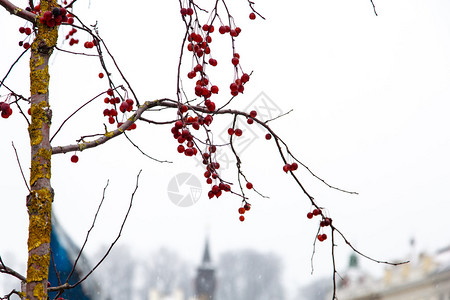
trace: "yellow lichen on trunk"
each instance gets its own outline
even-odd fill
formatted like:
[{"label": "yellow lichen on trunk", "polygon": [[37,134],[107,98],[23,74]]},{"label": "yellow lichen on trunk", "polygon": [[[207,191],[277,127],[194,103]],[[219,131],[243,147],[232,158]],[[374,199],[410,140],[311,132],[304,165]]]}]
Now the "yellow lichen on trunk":
[{"label": "yellow lichen on trunk", "polygon": [[[51,146],[49,141],[51,121],[51,113],[48,94],[50,77],[49,72],[48,62],[58,39],[58,26],[51,28],[37,21],[38,32],[31,46],[30,69],[31,115],[31,123],[28,129],[30,138],[31,152],[31,159],[30,182],[31,191],[27,199],[27,205],[29,217],[28,254],[26,293],[26,299],[33,300],[47,300],[47,283],[49,270],[50,256],[51,216],[53,193],[50,181],[51,177]],[[50,11],[57,6],[56,0],[40,0],[41,12]]]}]

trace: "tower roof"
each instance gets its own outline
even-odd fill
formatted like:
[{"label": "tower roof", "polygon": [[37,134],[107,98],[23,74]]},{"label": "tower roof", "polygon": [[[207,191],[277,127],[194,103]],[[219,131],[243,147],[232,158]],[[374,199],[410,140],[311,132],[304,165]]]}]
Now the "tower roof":
[{"label": "tower roof", "polygon": [[202,265],[210,265],[211,263],[211,259],[209,247],[209,240],[210,239],[206,238],[205,243],[204,253],[203,254]]}]

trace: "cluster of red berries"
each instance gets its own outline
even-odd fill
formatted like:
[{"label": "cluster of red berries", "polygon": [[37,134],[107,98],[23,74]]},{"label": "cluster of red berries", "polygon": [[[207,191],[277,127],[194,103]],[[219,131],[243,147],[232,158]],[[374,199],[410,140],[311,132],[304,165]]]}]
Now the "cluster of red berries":
[{"label": "cluster of red berries", "polygon": [[[121,113],[130,112],[131,112],[133,108],[134,102],[132,99],[127,99],[121,102],[120,98],[118,97],[114,97],[114,92],[112,89],[108,89],[107,94],[110,97],[105,97],[104,102],[104,103],[108,104],[108,103],[113,105],[113,107],[109,109],[104,109],[103,114],[106,117],[108,117],[108,121],[110,124],[114,124],[116,120],[115,119],[118,115],[118,113],[116,109],[116,104],[120,104],[119,109]],[[134,123],[130,125],[130,127],[126,130],[132,130],[137,128],[136,123]],[[118,127],[119,127],[124,123],[122,122],[118,122],[117,128]]]},{"label": "cluster of red berries", "polygon": [[[312,211],[307,213],[307,218],[310,219],[311,219],[315,216],[319,216],[320,215],[322,216],[322,220],[320,222],[320,227],[326,227],[331,225],[332,221],[332,219],[328,217],[324,217],[322,214],[322,213],[321,209],[317,208]],[[323,240],[324,242],[327,238],[327,235],[324,233],[317,235],[317,239],[322,242]]]},{"label": "cluster of red berries", "polygon": [[93,48],[93,47],[98,45],[97,39],[96,41],[95,39],[92,41],[87,41],[84,43],[84,47],[87,49],[89,49]]},{"label": "cluster of red berries", "polygon": [[[197,131],[200,127],[200,125],[206,124],[209,125],[212,121],[212,116],[208,116],[208,120],[205,124],[205,121],[203,118],[188,116],[184,121],[180,120],[176,121],[174,125],[171,130],[173,137],[177,140],[180,145],[177,146],[177,153],[183,153],[187,156],[191,156],[196,155],[198,151],[193,141],[193,136],[187,126],[190,126]],[[180,110],[183,112],[187,111],[187,106],[183,106]],[[186,143],[186,146],[182,145]]]},{"label": "cluster of red berries", "polygon": [[317,235],[317,239],[321,242],[325,241],[327,238],[327,236],[324,232],[323,234],[319,234]]},{"label": "cluster of red berries", "polygon": [[70,38],[69,43],[70,46],[74,46],[72,45],[77,44],[79,43],[79,40],[78,39],[74,39],[72,36],[77,32],[77,29],[76,28],[72,28],[66,36],[66,40]]},{"label": "cluster of red berries", "polygon": [[[294,171],[298,169],[298,164],[294,162],[295,163],[289,164],[285,164],[283,167],[283,171],[287,173],[287,172],[292,171]],[[266,134],[266,139],[271,139],[269,138],[271,137],[267,138],[267,136]]]},{"label": "cluster of red berries", "polygon": [[[31,35],[32,31],[32,28],[26,27],[19,27],[19,32],[23,34],[26,34],[27,36]],[[22,48],[27,49],[31,47],[30,43],[22,41],[20,41],[19,44],[19,46],[24,47]]]},{"label": "cluster of red berries", "polygon": [[229,135],[233,135],[233,134],[239,137],[240,136],[241,136],[243,132],[242,131],[242,130],[238,128],[236,129],[230,128],[229,127],[228,132]]},{"label": "cluster of red berries", "polygon": [[244,215],[246,211],[249,211],[251,207],[251,204],[250,204],[246,202],[245,202],[244,206],[239,208],[238,211],[240,215],[239,218],[239,219],[242,223],[245,219]]},{"label": "cluster of red berries", "polygon": [[23,34],[30,35],[32,33],[32,29],[28,27],[20,27],[19,30],[19,32]]},{"label": "cluster of red berries", "polygon": [[0,109],[2,118],[8,118],[12,113],[13,112],[9,104],[5,102],[0,102]]},{"label": "cluster of red berries", "polygon": [[322,211],[321,210],[316,208],[316,210],[315,208],[312,212],[308,212],[307,214],[307,218],[309,219],[311,219],[315,216],[321,215],[322,213]]},{"label": "cluster of red berries", "polygon": [[[194,88],[195,95],[201,99],[203,104],[210,113],[214,113],[216,109],[216,103],[210,98],[215,94],[219,94],[219,86],[213,85],[207,74],[208,65],[215,68],[219,63],[211,54],[211,44],[213,40],[212,35],[216,29],[212,23],[201,25],[197,18],[186,18],[186,16],[191,16],[196,12],[191,8],[182,8],[180,12],[185,21],[189,21],[189,31],[187,37],[187,50],[192,53],[192,68],[187,74],[187,78],[196,80]],[[187,156],[191,156],[196,155],[199,149],[195,143],[190,128],[191,127],[197,131],[200,125],[210,125],[212,121],[212,115],[203,116],[199,115],[194,118],[190,116],[184,115],[188,110],[188,106],[180,103],[178,110],[179,120],[177,120],[171,130],[174,137],[178,142],[177,151]],[[222,193],[231,191],[230,185],[223,181],[218,174],[220,164],[215,161],[215,156],[216,146],[210,144],[202,155],[203,163],[206,168],[204,174],[207,184],[211,185],[211,189],[208,193],[209,198],[220,197]],[[235,52],[233,46],[233,56],[230,61],[234,68],[234,77],[233,81],[230,85],[230,91],[233,97],[244,92],[244,84],[249,81],[250,76],[242,71],[240,64],[240,57],[239,53]],[[221,23],[218,30],[221,35],[228,33],[233,39],[241,34],[241,28],[236,26],[231,22],[229,26]],[[239,128],[228,128],[229,135],[241,136],[244,132]],[[256,111],[251,111],[247,119],[247,124],[252,124],[257,115]],[[250,204],[245,201],[245,205],[240,209],[246,210],[250,210]],[[253,184],[247,181],[246,186],[249,190],[253,188]],[[243,211],[239,220],[244,221]],[[191,22],[197,23],[191,26]]]},{"label": "cluster of red berries", "polygon": [[241,33],[241,29],[240,27],[236,27],[233,29],[231,29],[231,27],[227,25],[223,25],[219,27],[219,33],[222,34],[229,33],[232,37],[236,37]]},{"label": "cluster of red berries", "polygon": [[[242,77],[237,79],[232,83],[230,85],[230,91],[232,95],[232,96],[236,96],[240,93],[243,93],[244,89],[244,84],[249,81],[250,78],[248,74],[246,73],[245,73],[241,76]],[[239,55],[238,53],[234,53],[234,56],[232,60],[232,64],[236,66],[238,63],[239,65]]]},{"label": "cluster of red berries", "polygon": [[39,18],[40,23],[43,24],[47,25],[49,27],[53,27],[61,25],[63,23],[73,24],[74,23],[74,19],[70,16],[70,18],[67,14],[67,10],[65,8],[61,7],[56,7],[49,11],[45,11],[43,15]]},{"label": "cluster of red berries", "polygon": [[180,11],[181,15],[184,16],[189,15],[189,16],[193,15],[193,11],[194,13],[193,9],[189,7],[190,8],[181,8]]}]

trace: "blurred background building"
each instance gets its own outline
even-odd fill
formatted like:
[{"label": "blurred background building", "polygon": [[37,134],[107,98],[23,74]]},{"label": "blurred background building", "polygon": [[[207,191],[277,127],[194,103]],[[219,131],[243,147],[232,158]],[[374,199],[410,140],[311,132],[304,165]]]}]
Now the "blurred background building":
[{"label": "blurred background building", "polygon": [[413,250],[410,256],[410,262],[396,266],[386,266],[382,278],[374,278],[360,267],[357,256],[352,254],[348,268],[339,283],[337,292],[340,300],[450,300],[450,246],[430,254],[424,253],[417,254]]}]

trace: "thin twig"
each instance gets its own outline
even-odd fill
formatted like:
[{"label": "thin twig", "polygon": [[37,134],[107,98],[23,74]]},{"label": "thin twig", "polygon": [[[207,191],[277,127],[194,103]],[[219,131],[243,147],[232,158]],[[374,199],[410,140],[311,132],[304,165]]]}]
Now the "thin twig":
[{"label": "thin twig", "polygon": [[68,277],[66,281],[67,283],[74,272],[77,264],[87,243],[90,234],[95,225],[97,217],[104,201],[105,197],[106,190],[109,184],[109,180],[107,180],[107,182],[103,190],[102,197],[102,198],[99,204],[93,220],[91,226],[86,235],[85,241],[84,242],[73,265],[72,269]]},{"label": "thin twig", "polygon": [[162,163],[172,163],[172,161],[162,160],[160,160],[150,156],[143,151],[139,146],[132,141],[128,135],[124,132],[125,137],[127,138],[129,142],[145,156],[157,162]]},{"label": "thin twig", "polygon": [[[68,117],[64,120],[57,130],[53,135],[50,140],[50,144],[54,138],[59,132],[66,122],[72,117],[79,111],[84,107],[90,103],[95,100],[102,95],[106,93],[107,92],[102,92],[86,102],[77,109]],[[117,87],[118,88],[122,86]]]},{"label": "thin twig", "polygon": [[13,67],[17,64],[22,57],[29,49],[27,49],[23,51],[19,56],[13,63],[10,67],[6,74],[0,82],[0,89],[2,85],[11,71],[12,71]]},{"label": "thin twig", "polygon": [[24,175],[23,170],[21,166],[20,159],[19,159],[17,151],[14,145],[14,142],[12,142],[12,146],[15,152],[16,157],[21,174],[27,188],[30,193],[31,191],[31,190]]},{"label": "thin twig", "polygon": [[376,16],[378,16],[375,6],[373,0],[370,0],[373,8],[373,10]]}]

